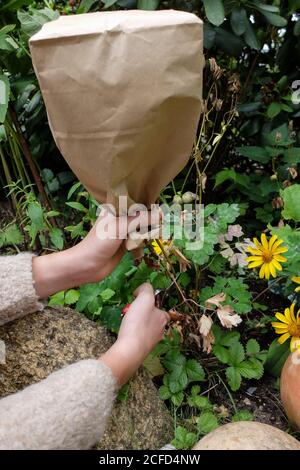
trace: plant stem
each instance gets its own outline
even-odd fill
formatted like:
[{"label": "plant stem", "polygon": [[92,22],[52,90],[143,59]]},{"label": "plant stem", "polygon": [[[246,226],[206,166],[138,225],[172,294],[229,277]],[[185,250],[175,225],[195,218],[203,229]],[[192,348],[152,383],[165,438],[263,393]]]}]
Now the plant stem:
[{"label": "plant stem", "polygon": [[[10,103],[9,112],[13,123],[16,129],[19,140],[26,160],[28,164],[34,179],[35,183],[40,194],[45,207],[48,211],[52,210],[49,200],[46,193],[41,179],[39,175],[35,166],[29,146],[25,138],[23,133],[16,113],[14,109]],[[57,224],[54,218],[51,218],[50,221],[53,226],[57,227]]]},{"label": "plant stem", "polygon": [[223,385],[227,392],[230,400],[232,404],[233,408],[236,414],[238,411],[233,398],[232,395],[224,381],[223,381],[221,377],[217,372],[216,374],[218,377],[220,381]]}]

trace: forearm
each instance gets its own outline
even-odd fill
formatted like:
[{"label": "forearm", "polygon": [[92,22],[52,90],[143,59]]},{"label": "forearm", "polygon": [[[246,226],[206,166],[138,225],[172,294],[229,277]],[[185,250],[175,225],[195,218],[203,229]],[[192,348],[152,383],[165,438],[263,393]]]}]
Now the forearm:
[{"label": "forearm", "polygon": [[127,382],[142,364],[146,356],[146,354],[132,346],[132,341],[123,342],[118,339],[111,348],[104,354],[100,357],[100,361],[102,362],[110,368],[120,387]]},{"label": "forearm", "polygon": [[89,449],[99,440],[105,428],[106,422],[110,414],[117,387],[115,379],[110,369],[100,361],[92,359],[81,361],[52,374],[48,378],[17,393],[0,400],[0,449],[13,449],[18,450],[37,449],[41,450],[48,449]]},{"label": "forearm", "polygon": [[85,260],[80,253],[79,254],[76,246],[60,252],[33,258],[33,265],[32,269],[33,273],[33,278],[36,292],[39,298],[45,298],[57,292],[79,286],[80,285],[89,282],[90,276],[89,274],[93,268],[91,264],[90,260]]}]

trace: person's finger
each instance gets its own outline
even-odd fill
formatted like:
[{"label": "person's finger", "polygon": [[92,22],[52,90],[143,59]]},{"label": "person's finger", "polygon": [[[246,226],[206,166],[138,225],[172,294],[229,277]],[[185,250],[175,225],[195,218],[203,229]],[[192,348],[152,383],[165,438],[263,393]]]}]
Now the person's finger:
[{"label": "person's finger", "polygon": [[144,253],[144,248],[142,247],[138,247],[131,250],[132,255],[135,260],[139,260],[143,257]]},{"label": "person's finger", "polygon": [[133,294],[136,298],[143,294],[148,294],[154,297],[154,290],[151,284],[149,283],[142,283],[133,293]]},{"label": "person's finger", "polygon": [[166,321],[166,323],[169,323],[171,318],[170,317],[170,316],[166,311],[158,309],[157,307],[156,309],[155,309],[158,314],[163,315]]},{"label": "person's finger", "polygon": [[171,318],[169,314],[165,311],[163,311],[164,314],[168,325],[169,321],[170,323]]},{"label": "person's finger", "polygon": [[150,230],[156,229],[159,225],[161,221],[162,217],[162,212],[159,208],[155,208],[150,211],[141,211],[134,215],[128,217],[128,235],[137,231],[140,233],[146,233]]}]

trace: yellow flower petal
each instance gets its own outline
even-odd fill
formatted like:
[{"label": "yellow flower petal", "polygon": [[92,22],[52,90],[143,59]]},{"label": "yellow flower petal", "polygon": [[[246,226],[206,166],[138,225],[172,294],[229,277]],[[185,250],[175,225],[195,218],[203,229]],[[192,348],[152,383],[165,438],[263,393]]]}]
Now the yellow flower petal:
[{"label": "yellow flower petal", "polygon": [[263,248],[261,243],[259,242],[257,238],[253,238],[253,241],[257,248],[260,250]]},{"label": "yellow flower petal", "polygon": [[265,270],[264,275],[267,280],[270,278],[270,265],[269,263],[265,263]]},{"label": "yellow flower petal", "polygon": [[290,346],[290,348],[291,352],[292,352],[296,351],[299,347],[300,343],[300,338],[298,337],[293,336],[291,339]]},{"label": "yellow flower petal", "polygon": [[297,321],[294,313],[295,307],[295,303],[293,303],[290,308],[289,311],[290,309],[290,314],[292,322],[296,323]]},{"label": "yellow flower petal", "polygon": [[256,261],[261,260],[263,263],[263,257],[261,256],[250,256],[246,258],[247,263],[248,262],[252,261]]},{"label": "yellow flower petal", "polygon": [[263,232],[261,235],[261,243],[264,249],[268,250],[269,249],[269,245],[265,234]]},{"label": "yellow flower petal", "polygon": [[300,286],[296,288],[295,291],[295,292],[299,292],[300,290]]},{"label": "yellow flower petal", "polygon": [[282,322],[286,324],[289,324],[289,322],[283,314],[279,312],[278,311],[275,315],[276,318]]},{"label": "yellow flower petal", "polygon": [[272,261],[269,265],[270,273],[274,278],[277,276],[275,266],[274,268],[274,264]]},{"label": "yellow flower petal", "polygon": [[265,272],[265,266],[267,265],[263,264],[260,269],[259,274],[259,276],[261,279],[264,278]]},{"label": "yellow flower petal", "polygon": [[261,256],[262,256],[263,252],[262,254],[262,251],[256,248],[252,247],[248,247],[247,250],[248,251],[254,255]]},{"label": "yellow flower petal", "polygon": [[278,238],[277,235],[273,235],[270,240],[269,243],[269,248],[270,250],[277,239]]},{"label": "yellow flower petal", "polygon": [[292,319],[291,317],[290,310],[289,308],[285,308],[284,313],[285,317],[290,325],[291,322],[292,324]]},{"label": "yellow flower petal", "polygon": [[300,277],[294,276],[290,279],[294,282],[300,284]]},{"label": "yellow flower petal", "polygon": [[285,262],[288,260],[284,257],[280,255],[274,255],[273,259],[277,260],[275,261]]},{"label": "yellow flower petal", "polygon": [[276,259],[273,259],[272,262],[276,269],[280,271],[282,271],[283,268],[282,267]]},{"label": "yellow flower petal", "polygon": [[277,250],[275,249],[283,243],[283,240],[279,239],[281,240],[277,240],[273,245],[272,250]]},{"label": "yellow flower petal", "polygon": [[287,330],[281,329],[279,329],[275,328],[275,333],[279,335],[281,335],[289,331],[286,329]]},{"label": "yellow flower petal", "polygon": [[288,248],[286,247],[279,247],[281,248],[277,248],[275,251],[274,248],[272,250],[274,254],[278,254],[287,252],[288,250]]},{"label": "yellow flower petal", "polygon": [[278,342],[281,344],[282,344],[290,337],[289,333],[284,333],[283,335],[278,338]]},{"label": "yellow flower petal", "polygon": [[271,322],[272,326],[277,329],[286,329],[286,330],[288,329],[288,325],[284,323],[278,322]]},{"label": "yellow flower petal", "polygon": [[262,265],[263,264],[263,260],[258,260],[260,261],[254,261],[250,263],[249,263],[248,267],[249,269],[258,267]]}]

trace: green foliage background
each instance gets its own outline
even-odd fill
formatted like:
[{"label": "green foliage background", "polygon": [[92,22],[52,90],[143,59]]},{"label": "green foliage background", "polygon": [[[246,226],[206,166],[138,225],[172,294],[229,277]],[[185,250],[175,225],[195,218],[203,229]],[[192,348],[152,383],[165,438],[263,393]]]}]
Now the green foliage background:
[{"label": "green foliage background", "polygon": [[[30,58],[28,40],[44,23],[55,19],[61,14],[73,14],[122,9],[177,9],[194,13],[204,20],[204,48],[206,63],[204,71],[203,110],[190,162],[167,188],[162,191],[161,200],[169,202],[175,197],[181,200],[186,191],[196,192],[200,202],[205,203],[205,237],[203,250],[191,250],[184,240],[175,243],[189,262],[189,270],[180,273],[178,260],[172,258],[179,287],[192,301],[180,307],[189,318],[188,332],[196,337],[197,322],[206,311],[205,301],[223,291],[226,295],[226,305],[243,317],[242,327],[230,332],[214,323],[213,330],[215,341],[210,356],[191,344],[191,334],[183,341],[177,329],[161,342],[148,360],[148,368],[154,376],[164,374],[159,389],[161,397],[178,410],[181,406],[188,418],[180,421],[175,433],[174,445],[179,448],[190,448],[199,437],[213,429],[221,422],[251,419],[251,413],[236,408],[231,393],[237,391],[245,380],[260,380],[265,370],[278,377],[289,348],[270,341],[269,328],[275,308],[261,303],[257,291],[257,275],[240,266],[232,266],[223,254],[220,240],[234,223],[241,224],[244,237],[251,237],[267,230],[283,239],[288,248],[287,263],[278,283],[264,284],[261,288],[280,295],[285,301],[298,300],[290,277],[299,276],[300,252],[300,186],[299,182],[300,146],[299,120],[300,116],[300,0],[169,0],[43,0],[0,0],[0,179],[3,194],[10,197],[18,221],[0,229],[0,248],[20,246],[42,250],[46,248],[61,249],[83,238],[96,218],[97,204],[75,179],[56,148],[48,126],[46,112]],[[146,250],[146,259],[136,267],[130,255],[126,255],[116,270],[101,283],[89,284],[53,295],[49,305],[70,305],[116,333],[120,325],[122,306],[132,300],[132,292],[141,282],[150,281],[155,289],[170,289],[165,308],[183,305],[162,262],[155,268],[152,253]],[[217,383],[223,385],[233,405],[231,417],[218,410],[204,393]],[[159,47],[159,36],[153,47]]]}]

